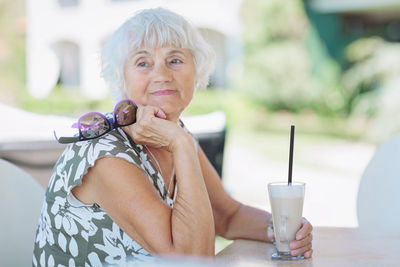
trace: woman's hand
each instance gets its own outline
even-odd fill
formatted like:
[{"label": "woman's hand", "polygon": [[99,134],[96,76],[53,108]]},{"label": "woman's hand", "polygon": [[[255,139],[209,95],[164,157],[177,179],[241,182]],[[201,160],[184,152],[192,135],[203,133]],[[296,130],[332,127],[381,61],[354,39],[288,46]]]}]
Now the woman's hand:
[{"label": "woman's hand", "polygon": [[184,130],[176,123],[171,121],[166,120],[166,115],[160,108],[152,106],[139,106],[137,112],[137,119],[136,123],[126,127],[130,135],[136,143],[141,144],[147,145],[156,148],[162,148],[167,150],[173,153],[177,141],[180,140],[180,136],[185,134]]},{"label": "woman's hand", "polygon": [[305,258],[309,258],[311,257],[313,252],[312,247],[312,231],[313,227],[312,226],[304,217],[302,220],[302,226],[296,234],[296,240],[290,242],[290,247],[292,256],[297,256],[303,253]]}]

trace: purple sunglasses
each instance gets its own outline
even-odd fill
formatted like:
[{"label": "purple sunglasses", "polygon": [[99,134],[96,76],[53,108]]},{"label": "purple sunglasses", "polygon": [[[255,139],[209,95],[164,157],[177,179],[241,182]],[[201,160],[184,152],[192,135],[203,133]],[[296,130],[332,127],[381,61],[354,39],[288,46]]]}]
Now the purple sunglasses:
[{"label": "purple sunglasses", "polygon": [[74,128],[78,128],[79,132],[79,136],[69,137],[63,137],[57,138],[56,132],[54,130],[54,135],[58,143],[64,144],[87,140],[97,138],[103,135],[116,128],[130,125],[136,122],[136,117],[137,105],[133,101],[129,99],[125,99],[117,103],[114,109],[113,116],[112,118],[108,118],[104,115],[98,112],[91,112],[84,115],[79,118],[77,123],[75,123],[71,126]]}]

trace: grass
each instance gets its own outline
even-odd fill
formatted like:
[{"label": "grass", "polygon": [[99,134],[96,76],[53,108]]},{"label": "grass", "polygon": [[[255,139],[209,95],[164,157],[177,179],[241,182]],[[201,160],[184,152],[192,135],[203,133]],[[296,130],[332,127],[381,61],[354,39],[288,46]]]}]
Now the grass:
[{"label": "grass", "polygon": [[296,133],[301,134],[314,141],[320,139],[329,139],[362,140],[369,123],[369,120],[365,117],[356,117],[344,118],[339,116],[333,117],[326,117],[320,116],[310,110],[295,114],[284,111],[272,112],[267,111],[264,107],[257,105],[247,96],[240,92],[229,90],[217,90],[201,90],[197,91],[191,104],[184,113],[189,115],[209,113],[217,110],[221,110],[225,112],[227,120],[227,127],[232,130],[237,130],[244,133],[251,133],[255,138],[262,137],[266,133],[273,136],[286,135],[291,125],[296,125]]},{"label": "grass", "polygon": [[215,245],[215,254],[219,253],[222,250],[232,243],[233,243],[233,240],[229,240],[219,236],[216,236]]},{"label": "grass", "polygon": [[18,101],[19,107],[25,110],[41,114],[70,115],[78,116],[89,111],[99,111],[103,112],[112,111],[113,109],[110,99],[107,98],[102,100],[91,100],[84,96],[75,89],[67,89],[60,87],[55,87],[45,99],[37,99],[32,97],[25,91],[19,94]]},{"label": "grass", "polygon": [[214,111],[221,110],[225,112],[228,127],[235,127],[236,123],[244,120],[244,117],[248,110],[252,110],[254,105],[252,101],[247,96],[240,92],[232,90],[224,89],[217,89],[203,90],[198,90],[196,91],[192,102],[185,111],[183,115],[195,115],[209,113]]},{"label": "grass", "polygon": [[271,159],[280,161],[287,160],[287,149],[281,149],[289,147],[289,141],[290,125],[296,125],[295,143],[297,153],[300,157],[302,151],[306,150],[312,147],[335,142],[370,142],[363,136],[369,121],[359,118],[357,122],[355,118],[350,119],[328,118],[319,117],[313,114],[292,114],[280,113],[265,115],[261,114],[246,127],[238,127],[231,131],[234,136],[236,141],[243,145],[252,147],[257,151],[268,156]]}]

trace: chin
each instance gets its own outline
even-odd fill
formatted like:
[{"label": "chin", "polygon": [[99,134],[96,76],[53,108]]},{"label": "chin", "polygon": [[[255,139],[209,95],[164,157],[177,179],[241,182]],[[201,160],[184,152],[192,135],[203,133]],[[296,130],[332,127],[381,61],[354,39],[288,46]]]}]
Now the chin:
[{"label": "chin", "polygon": [[[157,103],[154,103],[154,106],[158,107],[163,110],[166,114],[172,113],[182,113],[184,109],[185,109],[187,105],[182,105],[182,103],[175,101],[157,101]],[[152,105],[151,103],[150,105]]]},{"label": "chin", "polygon": [[161,108],[163,111],[167,116],[167,120],[171,120],[171,121],[175,120],[177,121],[180,117],[184,109],[177,109],[176,107],[174,108]]},{"label": "chin", "polygon": [[181,108],[181,110],[173,109],[174,110],[170,109],[162,109],[167,116],[168,121],[169,120],[173,120],[174,118],[179,119],[179,118],[181,115],[183,111]]}]

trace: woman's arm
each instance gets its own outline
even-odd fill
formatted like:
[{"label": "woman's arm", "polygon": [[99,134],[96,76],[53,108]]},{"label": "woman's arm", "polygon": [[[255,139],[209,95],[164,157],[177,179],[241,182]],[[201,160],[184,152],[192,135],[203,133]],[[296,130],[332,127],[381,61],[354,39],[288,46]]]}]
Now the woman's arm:
[{"label": "woman's arm", "polygon": [[223,187],[219,176],[205,155],[202,149],[200,147],[198,154],[202,170],[207,187],[213,210],[215,221],[216,234],[228,239],[235,239],[240,238],[267,241],[267,227],[271,215],[265,211],[244,205],[230,197],[226,192]]},{"label": "woman's arm", "polygon": [[175,164],[177,184],[178,191],[171,218],[173,238],[177,242],[179,250],[185,252],[191,252],[189,248],[195,248],[207,255],[214,255],[215,232],[214,227],[214,220],[210,200],[209,200],[206,186],[203,177],[192,137],[185,133],[185,138],[180,140],[181,144],[179,145],[180,149],[176,149],[173,155]]},{"label": "woman's arm", "polygon": [[[201,148],[198,153],[202,170],[209,194],[213,210],[216,230],[216,234],[228,239],[236,239],[240,238],[270,242],[267,237],[267,229],[271,214],[263,210],[248,206],[240,203],[229,196],[224,189],[217,173],[205,155]],[[312,237],[311,233],[312,227],[309,222],[303,219],[303,225],[296,235],[296,240],[291,242],[290,246],[295,256],[304,253],[306,258],[311,257],[312,253],[311,245]]]},{"label": "woman's arm", "polygon": [[[129,133],[136,142],[155,147],[159,146],[166,147],[172,153],[175,165],[177,183],[178,189],[175,203],[172,209],[163,201],[146,175],[136,166],[121,159],[109,157],[97,160],[95,166],[85,175],[80,195],[89,196],[87,201],[98,203],[109,216],[130,236],[152,254],[187,254],[207,256],[213,256],[215,239],[214,224],[211,205],[203,178],[199,161],[193,139],[176,123],[153,117],[157,112],[148,107],[138,118],[138,122],[131,127]],[[79,189],[73,192],[77,193],[79,198]]]}]

